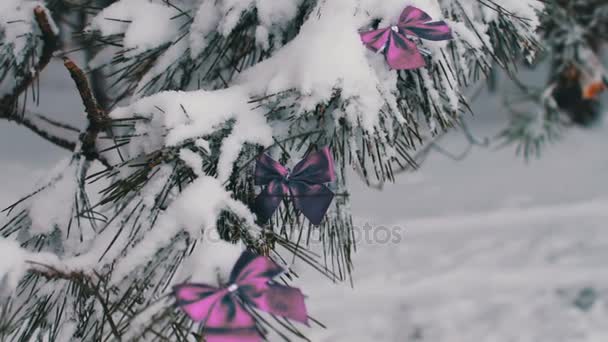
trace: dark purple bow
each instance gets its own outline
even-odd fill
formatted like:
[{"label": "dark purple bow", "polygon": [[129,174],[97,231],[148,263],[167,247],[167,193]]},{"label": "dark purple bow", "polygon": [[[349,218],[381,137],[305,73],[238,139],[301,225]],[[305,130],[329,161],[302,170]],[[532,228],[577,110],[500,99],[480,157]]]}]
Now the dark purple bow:
[{"label": "dark purple bow", "polygon": [[413,6],[408,6],[401,14],[398,24],[393,26],[366,32],[360,33],[362,41],[367,47],[377,53],[384,52],[388,63],[392,69],[401,70],[415,69],[427,65],[415,42],[408,37],[418,37],[424,39],[435,41],[448,40],[453,38],[450,27],[443,21],[437,21],[431,22],[432,18],[427,13]]},{"label": "dark purple bow", "polygon": [[272,314],[308,324],[308,317],[303,295],[299,289],[272,283],[272,279],[282,273],[283,269],[267,257],[258,256],[246,250],[238,260],[232,270],[228,285],[222,288],[218,288],[204,284],[197,284],[187,283],[174,286],[174,295],[177,300],[176,304],[181,307],[192,320],[204,322],[206,342],[231,342],[246,341],[257,342],[261,340],[253,317],[246,307],[253,307]]},{"label": "dark purple bow", "polygon": [[324,184],[335,180],[334,164],[329,147],[325,147],[320,150],[308,153],[291,171],[266,154],[262,154],[258,159],[255,170],[255,185],[265,186],[256,199],[256,212],[261,222],[266,222],[278,207],[283,197],[287,196],[292,198],[295,206],[313,225],[319,225],[323,218],[334,196],[333,192]]}]

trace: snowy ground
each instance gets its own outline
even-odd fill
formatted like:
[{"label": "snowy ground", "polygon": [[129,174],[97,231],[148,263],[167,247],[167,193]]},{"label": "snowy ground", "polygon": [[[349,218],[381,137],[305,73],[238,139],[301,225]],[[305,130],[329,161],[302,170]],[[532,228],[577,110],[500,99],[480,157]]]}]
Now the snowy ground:
[{"label": "snowy ground", "polygon": [[[328,330],[314,329],[310,335],[313,341],[464,342],[608,342],[608,266],[608,234],[604,223],[608,215],[608,158],[606,151],[608,140],[608,124],[590,131],[570,130],[564,140],[547,151],[542,159],[526,165],[510,149],[497,151],[477,149],[464,161],[457,163],[439,154],[433,155],[418,173],[401,176],[396,184],[380,192],[366,189],[356,181],[353,187],[353,208],[359,226],[367,223],[374,227],[387,226],[402,238],[400,242],[360,244],[355,259],[354,290],[346,284],[331,284],[313,272],[305,272],[302,286],[309,298],[308,305],[312,314],[328,325]],[[0,194],[0,205],[6,205],[34,182],[54,161],[63,156],[61,151],[46,144],[26,131],[0,121],[0,154],[4,167],[0,169],[4,189]],[[54,68],[46,80],[45,110],[81,125],[83,119],[61,109],[79,105],[61,68]],[[505,123],[499,100],[487,100],[477,106],[473,129],[478,136],[492,135]],[[451,135],[441,146],[457,153],[464,147],[464,139],[459,135]]]},{"label": "snowy ground", "polygon": [[[602,125],[591,131],[573,130],[539,160],[526,165],[509,150],[477,150],[465,161],[457,163],[441,155],[434,155],[418,173],[400,177],[396,185],[382,192],[360,189],[354,193],[353,211],[363,216],[357,221],[377,227],[384,226],[401,231],[402,243],[375,243],[362,245],[356,256],[355,287],[329,286],[321,282],[307,288],[312,309],[329,327],[328,331],[316,331],[312,341],[539,342],[608,342],[608,302],[605,297],[608,286],[608,234],[606,224],[608,216],[608,183],[605,178],[608,162],[605,150],[608,140],[608,126]],[[479,135],[491,134],[499,129],[501,119],[479,119],[473,127]],[[448,137],[443,146],[456,152],[464,148],[461,136]]]}]

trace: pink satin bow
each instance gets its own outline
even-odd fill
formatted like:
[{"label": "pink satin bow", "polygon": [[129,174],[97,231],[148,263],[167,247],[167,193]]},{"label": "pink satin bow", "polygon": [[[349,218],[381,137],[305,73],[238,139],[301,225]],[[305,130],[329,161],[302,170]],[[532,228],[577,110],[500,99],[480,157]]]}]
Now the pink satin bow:
[{"label": "pink satin bow", "polygon": [[303,323],[308,325],[308,317],[303,295],[299,289],[294,288],[274,283],[271,279],[282,273],[283,269],[267,257],[258,256],[246,250],[240,257],[233,268],[227,285],[219,288],[204,284],[187,283],[174,286],[174,294],[177,303],[192,320],[204,322],[204,336],[207,342],[258,342],[262,339],[250,310],[254,308],[279,316]]},{"label": "pink satin bow", "polygon": [[362,41],[368,48],[375,52],[380,53],[384,52],[386,57],[387,62],[391,69],[402,70],[416,69],[426,65],[424,58],[415,42],[410,39],[410,37],[418,37],[424,39],[435,41],[448,40],[453,38],[450,27],[443,21],[437,21],[431,22],[432,18],[425,12],[415,7],[408,6],[401,14],[398,24],[390,27],[360,33]]}]

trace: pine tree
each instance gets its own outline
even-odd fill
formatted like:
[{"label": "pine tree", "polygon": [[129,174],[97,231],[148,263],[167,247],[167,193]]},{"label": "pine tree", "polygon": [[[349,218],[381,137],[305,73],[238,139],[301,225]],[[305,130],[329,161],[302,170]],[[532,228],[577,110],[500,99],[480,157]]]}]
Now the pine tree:
[{"label": "pine tree", "polygon": [[506,143],[516,143],[519,152],[527,159],[533,156],[539,157],[545,145],[560,138],[565,128],[575,125],[585,127],[593,126],[601,118],[601,112],[599,94],[605,90],[608,78],[602,62],[602,48],[605,43],[608,32],[608,3],[600,0],[578,0],[572,1],[557,0],[547,2],[541,20],[540,33],[543,46],[542,53],[530,67],[535,68],[550,63],[548,82],[542,86],[525,84],[514,78],[519,91],[517,99],[509,99],[508,103],[512,110],[511,124],[502,132],[502,137]]},{"label": "pine tree", "polygon": [[[537,0],[436,0],[432,1],[324,0],[47,0],[4,0],[0,5],[0,116],[26,126],[51,143],[72,151],[72,158],[51,171],[44,186],[7,208],[8,217],[0,229],[0,255],[12,255],[12,262],[1,262],[0,341],[193,341],[204,335],[204,327],[191,321],[172,304],[171,286],[188,278],[213,283],[225,278],[241,248],[248,248],[289,267],[293,262],[314,268],[331,281],[349,280],[353,268],[351,256],[355,249],[346,171],[351,168],[371,186],[392,182],[396,173],[415,168],[431,142],[458,125],[470,110],[465,93],[485,78],[495,65],[511,73],[522,59],[531,60],[539,48],[536,32],[544,6]],[[250,208],[258,190],[253,181],[254,160],[263,151],[284,164],[294,163],[313,147],[330,146],[337,170],[334,203],[319,226],[313,226],[287,199],[268,222],[262,225]],[[383,55],[370,52],[362,43],[358,33],[394,23],[405,5],[415,5],[451,27],[454,39],[448,42],[417,41],[425,53],[427,67],[411,70],[390,70]],[[84,131],[31,111],[39,91],[36,80],[52,58],[62,58],[82,100],[88,123]],[[289,322],[260,316],[259,323],[270,339],[305,340],[306,336]],[[82,49],[95,56],[84,67],[76,64],[71,55]],[[292,268],[283,280],[290,281],[298,275]],[[86,25],[69,25],[76,18],[83,19]]]}]

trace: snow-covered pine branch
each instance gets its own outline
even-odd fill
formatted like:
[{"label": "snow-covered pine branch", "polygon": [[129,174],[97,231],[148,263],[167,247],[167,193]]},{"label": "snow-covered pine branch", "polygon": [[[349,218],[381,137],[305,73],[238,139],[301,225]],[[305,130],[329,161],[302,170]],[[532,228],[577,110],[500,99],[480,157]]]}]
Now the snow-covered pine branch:
[{"label": "snow-covered pine branch", "polygon": [[[260,104],[282,125],[285,117],[294,119],[285,135],[301,134],[307,117],[320,117],[317,109],[331,106],[331,117],[325,120],[329,132],[333,126],[344,127],[353,141],[347,144],[351,158],[365,159],[361,154],[363,144],[401,144],[400,149],[389,148],[375,152],[367,151],[375,161],[370,170],[371,177],[390,178],[390,169],[394,163],[407,163],[409,155],[425,126],[433,130],[450,127],[467,108],[462,90],[490,69],[494,61],[507,68],[522,56],[531,57],[536,49],[537,10],[542,7],[539,1],[511,1],[498,3],[478,0],[425,2],[384,1],[380,7],[376,1],[308,1],[280,2],[247,0],[243,1],[201,1],[189,2],[119,1],[98,14],[91,25],[92,39],[112,40],[90,66],[102,68],[115,80],[116,102],[132,96],[138,98],[165,90],[218,89],[238,87],[254,98],[265,98]],[[381,56],[374,56],[361,45],[357,32],[373,25],[385,25],[395,21],[403,6],[409,4],[422,7],[435,18],[447,19],[456,36],[453,44],[422,42],[432,53],[429,68],[411,72],[395,72],[388,70]],[[143,29],[151,19],[142,8],[158,13],[154,19],[155,30]]]},{"label": "snow-covered pine branch", "polygon": [[[11,121],[21,126],[29,129],[40,137],[62,148],[73,151],[77,143],[77,136],[78,130],[69,124],[59,122],[43,115],[34,113],[25,108],[31,87],[31,98],[36,103],[39,98],[35,82],[41,73],[50,62],[53,54],[58,46],[58,29],[43,1],[17,0],[8,0],[0,3],[0,119]],[[19,108],[21,100],[24,108]]]},{"label": "snow-covered pine branch", "polygon": [[4,105],[10,104],[11,97],[16,97],[26,90],[36,75],[50,60],[51,55],[55,47],[54,36],[58,34],[58,29],[49,14],[42,1],[28,0],[5,0],[0,5],[0,103]]},{"label": "snow-covered pine branch", "polygon": [[17,241],[3,238],[0,237],[0,295],[4,296],[12,294],[16,290],[18,285],[28,272],[35,272],[46,273],[52,269],[57,270],[61,268],[60,261],[54,253],[42,252],[44,253],[35,253],[31,252],[26,249],[21,247]]},{"label": "snow-covered pine branch", "polygon": [[[95,131],[93,145],[108,167],[93,168],[79,151],[40,192],[15,206],[7,224],[0,228],[0,236],[16,238],[29,250],[53,248],[66,268],[98,275],[100,296],[73,295],[73,284],[68,279],[40,284],[24,278],[17,293],[3,305],[16,314],[0,335],[18,339],[33,331],[39,336],[65,331],[57,341],[99,341],[118,337],[150,340],[177,339],[202,330],[164,300],[173,285],[188,278],[213,284],[226,275],[243,246],[265,253],[279,261],[293,254],[331,279],[348,279],[354,243],[346,171],[354,166],[368,180],[392,181],[394,169],[413,163],[411,155],[427,136],[452,127],[467,110],[466,87],[484,76],[494,62],[507,69],[521,58],[533,56],[536,46],[537,11],[543,10],[540,1],[442,0],[431,1],[373,0],[284,0],[121,0],[100,11],[91,22],[87,38],[105,47],[88,67],[103,69],[112,84],[110,92],[115,108],[108,115],[111,125]],[[312,146],[330,145],[336,164],[335,203],[320,226],[314,227],[290,205],[281,206],[269,224],[261,227],[249,208],[256,193],[252,175],[255,157],[263,150],[285,165],[292,165]],[[450,25],[455,36],[452,42],[420,42],[429,53],[426,68],[410,71],[390,71],[382,54],[372,54],[362,43],[358,32],[394,23],[406,4],[416,6]],[[324,242],[320,259],[305,247],[308,238]],[[32,215],[42,216],[51,227],[33,229]],[[35,213],[38,201],[45,201],[45,208],[55,211]],[[42,312],[35,321],[29,318],[30,312]],[[63,317],[53,314],[61,304]],[[102,189],[95,194],[88,183]],[[71,230],[73,220],[78,221],[78,229]],[[34,296],[24,296],[34,290],[40,291]],[[50,212],[65,213],[56,218]]]}]

